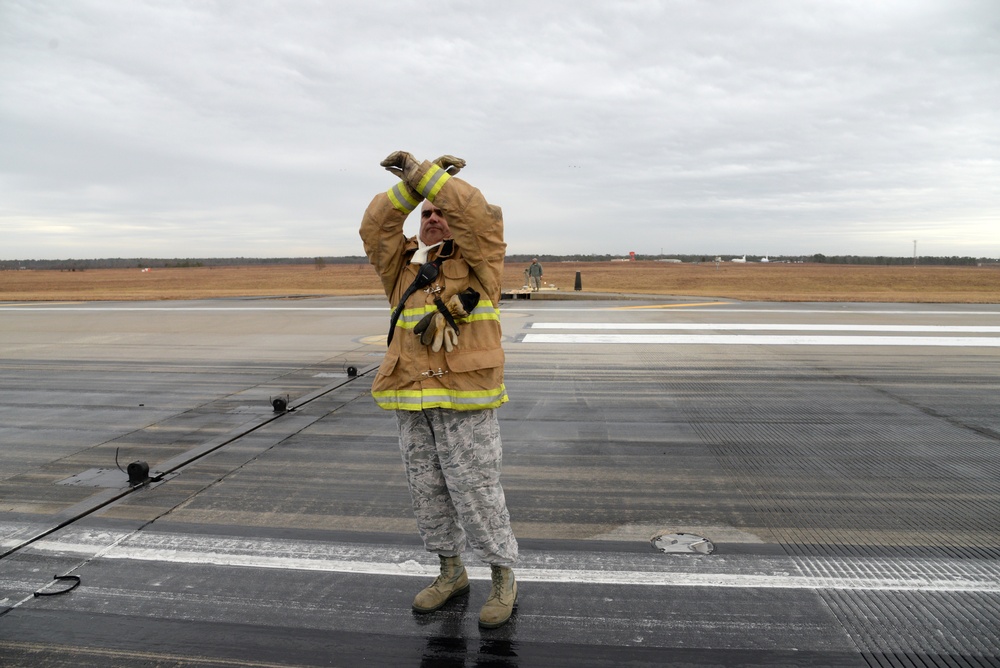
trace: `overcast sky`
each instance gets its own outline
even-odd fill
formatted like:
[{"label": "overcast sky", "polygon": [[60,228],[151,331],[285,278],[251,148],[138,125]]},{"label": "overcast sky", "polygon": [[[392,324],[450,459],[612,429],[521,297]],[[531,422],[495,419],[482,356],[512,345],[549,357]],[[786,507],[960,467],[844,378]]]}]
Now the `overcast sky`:
[{"label": "overcast sky", "polygon": [[1000,257],[1000,4],[997,0],[657,1],[506,0],[498,3],[446,0],[432,2],[0,0],[0,259],[334,256],[362,254],[358,225],[368,201],[395,181],[378,163],[397,148],[430,160],[446,152],[469,161],[461,175],[503,208],[509,253],[849,254],[907,256],[917,254]]}]

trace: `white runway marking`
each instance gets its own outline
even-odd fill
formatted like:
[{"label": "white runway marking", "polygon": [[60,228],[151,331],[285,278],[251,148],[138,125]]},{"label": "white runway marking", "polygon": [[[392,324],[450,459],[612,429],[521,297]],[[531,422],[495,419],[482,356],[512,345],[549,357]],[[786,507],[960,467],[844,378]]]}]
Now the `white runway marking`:
[{"label": "white runway marking", "polygon": [[[724,559],[697,556],[674,558],[661,555],[612,557],[603,553],[594,558],[586,553],[575,553],[559,560],[562,565],[578,565],[578,568],[547,568],[543,562],[525,555],[517,569],[517,579],[526,582],[622,585],[789,589],[826,589],[975,592],[1000,593],[1000,580],[993,565],[946,559],[898,560],[874,565],[871,560],[811,559],[807,565],[826,576],[799,575],[792,559],[729,556]],[[59,540],[46,540],[35,544],[31,550],[109,559],[230,567],[259,568],[428,578],[437,574],[437,564],[420,548],[374,547],[366,545],[150,533],[137,533],[122,542],[122,536],[112,532],[77,530]],[[488,567],[469,567],[470,578],[487,581],[490,576]],[[587,568],[589,559],[602,568]]]},{"label": "white runway marking", "polygon": [[586,330],[721,330],[742,331],[834,331],[857,332],[863,331],[880,332],[929,332],[952,333],[1000,333],[1000,326],[927,325],[879,325],[849,324],[799,324],[795,323],[779,324],[698,323],[616,323],[598,322],[594,323],[536,322],[529,325],[531,329]]},{"label": "white runway marking", "polygon": [[[223,302],[192,306],[133,306],[134,302],[123,302],[115,304],[104,304],[90,303],[62,306],[47,302],[9,302],[0,305],[0,312],[111,312],[148,311],[181,312],[202,311],[209,312],[232,311],[291,311],[384,312],[392,310],[388,305],[375,307],[357,306],[338,307],[316,306],[286,306],[279,304],[263,304],[255,306],[235,306]],[[1000,316],[1000,310],[986,311],[958,310],[873,310],[844,307],[840,309],[802,309],[791,306],[786,309],[746,308],[680,307],[672,306],[669,310],[673,313],[681,312],[750,314],[765,313],[792,315],[806,314],[871,315],[922,316]],[[582,307],[564,307],[561,302],[548,302],[530,306],[501,304],[501,312],[549,312],[582,313],[635,311],[635,307],[620,306]],[[643,312],[658,309],[643,306]]]},{"label": "white runway marking", "polygon": [[[870,336],[852,334],[858,332],[890,333],[961,334],[977,334],[1000,333],[1000,326],[974,325],[907,325],[768,323],[676,323],[537,322],[527,325],[532,332],[523,336],[522,343],[567,344],[649,344],[682,345],[879,346],[989,347],[1000,347],[1000,337],[913,336]],[[748,332],[845,332],[841,335],[791,334],[648,334],[618,333],[638,331],[693,331],[704,332],[725,331]],[[566,330],[566,333],[534,333],[534,330]],[[596,333],[581,333],[584,329]]]},{"label": "white runway marking", "polygon": [[686,313],[715,314],[719,313],[748,314],[764,313],[790,315],[806,314],[869,315],[924,316],[1000,316],[1000,310],[984,311],[942,309],[938,310],[910,310],[905,308],[896,310],[855,308],[847,307],[836,309],[796,308],[795,304],[784,309],[762,308],[679,307],[666,305],[660,309],[646,306],[641,308],[625,306],[578,307],[548,306],[539,305],[534,307],[520,306],[509,306],[504,304],[501,310],[513,312],[560,312],[571,313],[616,312],[645,312],[669,309],[670,313]]},{"label": "white runway marking", "polygon": [[5,311],[26,313],[45,312],[148,312],[152,311],[161,312],[203,312],[212,313],[234,311],[248,311],[257,312],[268,311],[275,312],[298,311],[314,311],[318,312],[339,311],[361,311],[391,312],[389,306],[381,307],[304,307],[272,306],[259,306],[253,307],[212,305],[200,306],[154,307],[116,306],[69,306],[65,307],[37,306],[26,304],[0,306],[0,311]]},{"label": "white runway marking", "polygon": [[842,336],[712,335],[604,334],[526,334],[521,341],[525,343],[566,344],[656,344],[679,345],[763,345],[864,346],[923,346],[946,347],[1000,347],[1000,338],[990,337],[930,337],[858,336]]}]

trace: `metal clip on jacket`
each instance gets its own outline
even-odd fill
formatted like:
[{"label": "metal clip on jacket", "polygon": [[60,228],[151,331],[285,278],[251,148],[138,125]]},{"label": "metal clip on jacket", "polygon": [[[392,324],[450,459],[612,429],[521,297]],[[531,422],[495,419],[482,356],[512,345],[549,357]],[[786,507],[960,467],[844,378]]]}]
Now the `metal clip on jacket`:
[{"label": "metal clip on jacket", "polygon": [[421,373],[421,375],[427,378],[437,377],[441,377],[448,373],[448,371],[441,368],[439,368],[436,372],[430,369]]}]

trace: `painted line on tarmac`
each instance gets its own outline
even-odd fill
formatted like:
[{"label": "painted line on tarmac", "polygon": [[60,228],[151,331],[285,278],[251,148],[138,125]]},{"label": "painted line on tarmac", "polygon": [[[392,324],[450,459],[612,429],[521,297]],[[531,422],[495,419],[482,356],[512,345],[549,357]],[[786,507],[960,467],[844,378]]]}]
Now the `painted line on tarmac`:
[{"label": "painted line on tarmac", "polygon": [[654,344],[677,345],[731,345],[812,346],[888,346],[951,347],[1000,347],[1000,337],[930,337],[860,336],[817,336],[735,335],[599,334],[529,334],[520,339],[519,343],[562,344]]},{"label": "painted line on tarmac", "polygon": [[588,330],[707,330],[734,331],[835,331],[858,332],[866,331],[877,332],[929,332],[952,333],[1000,333],[1000,326],[932,325],[799,324],[747,324],[725,323],[606,323],[535,322],[528,325],[529,329]]},{"label": "painted line on tarmac", "polygon": [[[735,313],[740,314],[769,313],[789,315],[808,314],[868,315],[929,316],[1000,316],[1000,311],[928,310],[871,310],[854,308],[832,309],[800,309],[793,307],[785,309],[723,308],[704,309],[692,304],[676,304],[624,307],[565,307],[564,302],[544,302],[529,306],[501,304],[501,312],[536,312],[541,310],[574,313],[619,312],[643,308],[650,310],[665,309],[703,313]],[[59,306],[52,302],[45,302],[43,306],[30,302],[0,304],[0,312],[126,312],[134,311],[167,312],[279,311],[356,312],[389,312],[390,307],[364,307],[284,306],[278,305],[249,307],[245,306],[212,305],[198,306],[128,306],[126,301],[120,306],[97,305],[89,306]],[[76,304],[80,302],[66,302]]]},{"label": "painted line on tarmac", "polygon": [[[632,554],[619,558],[603,553],[592,559],[585,553],[555,557],[559,563],[577,563],[579,568],[532,567],[531,560],[540,563],[553,555],[540,552],[537,560],[525,554],[516,569],[517,579],[526,582],[561,583],[592,585],[620,585],[774,589],[826,589],[1000,593],[1000,582],[996,568],[955,560],[892,561],[893,569],[869,577],[871,564],[860,565],[843,559],[814,559],[805,564],[825,573],[821,576],[792,574],[794,563],[789,560],[746,559],[742,571],[733,555],[720,560],[705,556],[691,556],[684,571],[688,557],[673,558],[656,553],[637,562]],[[429,554],[418,548],[380,547],[367,545],[174,534],[142,533],[115,544],[117,532],[80,532],[60,540],[46,539],[35,544],[31,550],[63,555],[72,554],[103,559],[244,568],[253,568],[426,578],[438,574],[437,562],[427,564]],[[490,580],[490,570],[485,567],[472,566],[467,568],[471,579]],[[589,561],[604,568],[586,568]],[[650,570],[659,561],[662,570]]]},{"label": "painted line on tarmac", "polygon": [[0,306],[0,311],[37,312],[183,312],[208,312],[212,313],[233,311],[272,312],[301,311],[315,311],[319,312],[334,311],[376,311],[391,312],[389,306],[383,307],[304,307],[268,306],[256,307],[217,306],[191,307],[187,306],[169,307],[138,307],[124,306],[120,307],[106,306],[76,306],[56,307],[52,305],[32,307],[28,304],[12,306],[8,305]]},{"label": "painted line on tarmac", "polygon": [[618,310],[660,309],[672,309],[724,305],[729,305],[733,302],[723,302],[716,301],[712,302],[692,303],[642,305],[617,307]]},{"label": "painted line on tarmac", "polygon": [[[729,313],[740,314],[750,314],[763,313],[789,315],[810,314],[861,315],[930,316],[1000,316],[1000,310],[988,311],[944,310],[872,310],[860,308],[822,309],[798,308],[794,306],[784,309],[742,308],[692,308],[675,306],[670,308],[678,311],[705,314]],[[501,307],[502,312],[514,311],[519,312],[557,311],[566,313],[621,312],[626,310],[630,307],[591,306],[587,307],[570,307],[560,306],[571,302],[550,302],[540,302],[537,306],[505,305]]]},{"label": "painted line on tarmac", "polygon": [[[1000,316],[1000,310],[984,311],[962,310],[921,310],[899,309],[894,310],[884,309],[868,309],[855,307],[831,308],[798,308],[793,304],[786,308],[746,308],[690,309],[694,311],[704,313],[763,313],[788,314],[850,314],[903,315],[907,316],[914,315],[958,315],[962,316],[971,315]],[[588,310],[601,311],[613,310],[617,311],[624,310],[630,307],[597,307]],[[652,309],[659,308],[666,308],[670,305],[647,307]]]}]

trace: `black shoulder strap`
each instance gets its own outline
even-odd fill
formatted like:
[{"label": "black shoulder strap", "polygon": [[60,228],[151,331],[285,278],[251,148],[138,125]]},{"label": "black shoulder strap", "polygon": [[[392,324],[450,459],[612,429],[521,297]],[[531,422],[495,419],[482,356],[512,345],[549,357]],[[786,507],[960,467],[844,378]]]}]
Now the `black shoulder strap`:
[{"label": "black shoulder strap", "polygon": [[[413,293],[429,285],[438,277],[440,265],[454,253],[454,243],[453,239],[446,239],[443,244],[440,251],[434,260],[421,265],[413,282],[407,287],[391,316],[389,329],[387,337],[387,345],[391,343],[396,325],[406,302]],[[454,326],[454,319],[450,321]],[[447,317],[451,317],[449,312]]]},{"label": "black shoulder strap", "polygon": [[434,302],[438,310],[444,317],[447,323],[457,332],[458,330],[458,326],[453,316],[439,296],[435,296]]}]

